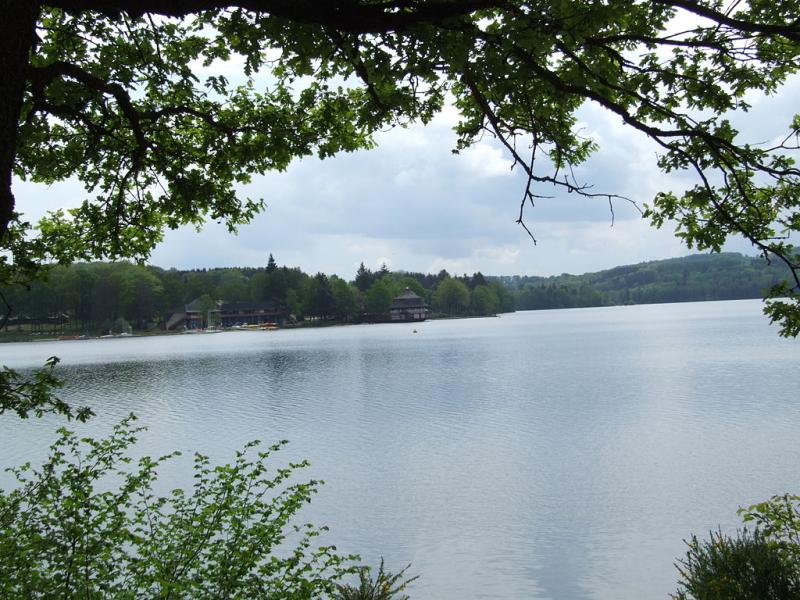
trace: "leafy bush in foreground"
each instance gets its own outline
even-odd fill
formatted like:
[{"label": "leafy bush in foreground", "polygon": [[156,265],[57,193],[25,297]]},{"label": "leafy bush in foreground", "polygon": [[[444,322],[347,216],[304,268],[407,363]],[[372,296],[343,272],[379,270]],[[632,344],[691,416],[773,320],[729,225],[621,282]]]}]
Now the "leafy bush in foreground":
[{"label": "leafy bush in foreground", "polygon": [[800,496],[788,494],[774,496],[767,500],[739,510],[738,514],[743,517],[743,521],[753,523],[772,539],[781,542],[784,546],[793,556],[795,560],[800,560]]},{"label": "leafy bush in foreground", "polygon": [[800,569],[791,549],[786,543],[773,539],[766,533],[758,528],[752,532],[744,529],[734,537],[725,536],[721,531],[711,532],[709,540],[700,540],[694,535],[688,543],[687,556],[676,564],[681,577],[678,592],[673,596],[673,600],[786,600],[800,598]]},{"label": "leafy bush in foreground", "polygon": [[229,465],[211,467],[207,456],[195,455],[192,491],[175,490],[165,497],[158,497],[152,492],[158,466],[175,454],[155,459],[145,457],[134,463],[127,455],[141,429],[133,428],[131,416],[115,427],[113,433],[105,439],[80,438],[62,428],[45,465],[36,471],[28,465],[12,470],[20,485],[11,492],[0,491],[0,597],[165,598],[267,598],[298,599],[330,597],[343,575],[356,572],[354,556],[340,557],[332,546],[315,547],[314,540],[324,529],[307,524],[295,527],[290,521],[315,492],[320,482],[293,483],[293,472],[307,463],[292,464],[271,472],[265,461],[285,443],[281,442],[261,452],[257,441],[246,446]]}]

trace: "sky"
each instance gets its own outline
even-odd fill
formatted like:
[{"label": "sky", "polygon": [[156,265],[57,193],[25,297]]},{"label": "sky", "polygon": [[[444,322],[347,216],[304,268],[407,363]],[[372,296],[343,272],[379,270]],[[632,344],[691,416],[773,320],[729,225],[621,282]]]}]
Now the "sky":
[{"label": "sky", "polygon": [[[538,188],[536,192],[555,195],[553,199],[540,199],[526,211],[526,222],[538,242],[534,244],[516,220],[526,180],[519,169],[512,171],[509,155],[489,139],[458,155],[453,155],[455,112],[449,107],[430,124],[395,129],[377,134],[377,149],[341,155],[323,161],[313,158],[297,160],[284,172],[257,176],[241,193],[266,200],[267,209],[233,236],[224,225],[209,222],[200,233],[189,227],[167,232],[164,240],[153,252],[150,263],[165,268],[264,267],[271,252],[280,265],[297,266],[310,273],[322,272],[352,279],[361,262],[375,270],[385,263],[390,269],[434,273],[444,269],[455,274],[481,272],[492,275],[547,275],[590,272],[622,265],[692,254],[674,235],[672,226],[656,231],[630,204],[617,200],[613,225],[607,199],[585,199],[550,188]],[[618,118],[593,105],[585,105],[578,112],[582,134],[596,138],[602,148],[576,171],[578,179],[594,186],[592,191],[624,195],[643,207],[660,191],[682,191],[691,181],[686,175],[665,176],[656,167],[656,148],[641,135],[624,126]],[[800,77],[793,78],[774,98],[751,96],[752,111],[735,122],[747,140],[765,141],[779,137],[795,113],[800,92]],[[77,181],[66,181],[49,187],[17,181],[14,188],[19,210],[34,221],[48,210],[76,205],[87,195]],[[754,254],[748,242],[733,239],[725,250]]]}]

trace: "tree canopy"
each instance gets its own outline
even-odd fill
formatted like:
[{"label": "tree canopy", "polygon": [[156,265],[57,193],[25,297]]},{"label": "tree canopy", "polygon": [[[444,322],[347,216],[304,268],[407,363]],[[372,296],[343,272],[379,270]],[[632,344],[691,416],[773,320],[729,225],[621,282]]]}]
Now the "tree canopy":
[{"label": "tree canopy", "polygon": [[[761,252],[790,266],[790,278],[772,291],[777,298],[767,309],[786,335],[800,334],[800,260],[788,236],[800,229],[800,170],[794,165],[800,131],[800,115],[787,124],[776,142],[743,139],[730,121],[730,112],[747,110],[747,92],[775,93],[800,64],[800,6],[796,0],[735,2],[712,0],[597,1],[511,0],[137,0],[0,0],[0,227],[4,283],[26,276],[42,262],[124,257],[145,258],[166,229],[214,218],[234,229],[260,210],[263,200],[240,197],[236,188],[255,174],[286,167],[293,158],[314,154],[321,157],[372,146],[372,134],[381,128],[430,119],[449,101],[459,110],[456,150],[464,149],[486,134],[500,140],[528,180],[520,195],[518,220],[525,228],[524,211],[540,194],[563,191],[617,201],[612,189],[599,195],[571,169],[589,158],[596,143],[579,135],[575,112],[586,102],[597,104],[658,145],[661,171],[688,173],[694,181],[685,190],[663,190],[643,210],[655,226],[677,222],[677,234],[692,248],[719,250],[730,235],[743,235]],[[12,176],[45,183],[77,176],[90,195],[80,208],[46,218],[34,233],[14,203]],[[212,67],[237,57],[243,64],[241,81],[231,82]]]}]

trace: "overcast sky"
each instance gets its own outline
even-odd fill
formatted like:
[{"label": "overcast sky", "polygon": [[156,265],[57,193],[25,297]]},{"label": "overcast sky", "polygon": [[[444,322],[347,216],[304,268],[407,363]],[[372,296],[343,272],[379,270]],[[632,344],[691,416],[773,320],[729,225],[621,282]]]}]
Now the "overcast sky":
[{"label": "overcast sky", "polygon": [[[286,172],[258,176],[242,192],[265,199],[268,209],[233,237],[224,227],[210,222],[200,234],[190,227],[170,232],[154,251],[150,263],[164,267],[188,268],[265,265],[270,252],[280,265],[298,266],[307,272],[335,273],[351,280],[361,260],[373,270],[385,262],[390,268],[411,271],[465,273],[546,275],[590,272],[619,265],[685,255],[691,252],[674,237],[672,229],[654,230],[626,202],[616,202],[614,227],[606,199],[587,199],[540,187],[539,193],[557,195],[528,210],[526,219],[539,244],[535,245],[515,220],[526,181],[501,148],[486,141],[459,155],[452,155],[454,114],[447,110],[429,125],[389,131],[377,136],[378,148],[325,160],[307,159],[294,162]],[[578,170],[578,178],[594,185],[594,191],[625,195],[643,206],[660,190],[683,190],[688,180],[681,176],[666,177],[655,168],[655,147],[638,134],[623,127],[618,118],[588,104],[579,112],[584,134],[594,136],[603,148]],[[781,136],[796,110],[800,91],[800,78],[795,78],[774,98],[752,97],[753,110],[736,123],[750,141],[765,141]],[[86,196],[78,182],[67,182],[49,187],[17,182],[15,188],[19,210],[32,220],[57,207],[76,204]],[[728,250],[753,253],[748,243],[733,241]]]}]

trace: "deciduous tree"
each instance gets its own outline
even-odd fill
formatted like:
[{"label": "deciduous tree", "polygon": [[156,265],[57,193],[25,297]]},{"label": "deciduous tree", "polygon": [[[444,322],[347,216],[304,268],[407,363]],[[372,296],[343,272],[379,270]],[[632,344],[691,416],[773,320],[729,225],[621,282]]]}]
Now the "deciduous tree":
[{"label": "deciduous tree", "polygon": [[335,309],[334,309],[337,319],[342,320],[350,320],[358,313],[358,289],[348,284],[345,280],[333,275],[330,279],[331,288],[334,300]]},{"label": "deciduous tree", "polygon": [[378,314],[388,313],[391,302],[396,293],[391,276],[377,278],[371,285],[364,296],[364,308],[367,313]]},{"label": "deciduous tree", "polygon": [[[44,260],[128,256],[145,257],[165,229],[209,218],[226,221],[232,230],[260,209],[261,201],[238,196],[237,185],[266,170],[285,168],[294,157],[316,154],[322,156],[370,146],[375,129],[433,117],[450,94],[459,113],[457,149],[465,148],[487,133],[498,138],[529,179],[518,212],[549,188],[595,197],[589,183],[575,179],[571,167],[588,159],[596,144],[578,134],[575,111],[587,101],[603,108],[659,147],[658,166],[665,172],[688,172],[695,180],[686,190],[665,190],[650,201],[645,212],[656,226],[677,222],[677,232],[691,247],[718,250],[730,234],[743,235],[762,252],[791,266],[791,279],[776,292],[790,297],[770,310],[788,335],[800,332],[798,257],[785,235],[800,229],[800,172],[794,164],[800,117],[783,125],[773,144],[743,139],[726,115],[747,108],[748,92],[775,93],[800,64],[800,10],[796,1],[723,4],[714,0],[523,2],[519,0],[337,0],[323,3],[306,0],[37,0],[26,2],[0,0],[0,241],[7,254],[2,275],[8,282]],[[12,174],[46,183],[75,176],[87,187],[90,197],[78,210],[48,218],[34,241],[12,195]],[[243,83],[234,86],[223,75],[201,75],[197,68],[235,57],[243,58]],[[613,189],[601,196],[614,202]]]},{"label": "deciduous tree", "polygon": [[468,288],[460,281],[451,277],[447,277],[440,282],[433,296],[434,303],[436,307],[445,312],[452,315],[459,314],[470,304],[470,296]]},{"label": "deciduous tree", "polygon": [[471,293],[471,302],[473,310],[478,314],[490,314],[495,313],[499,310],[500,304],[498,299],[493,289],[485,284],[475,286]]}]

